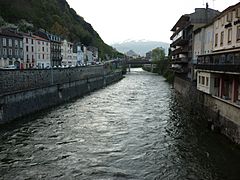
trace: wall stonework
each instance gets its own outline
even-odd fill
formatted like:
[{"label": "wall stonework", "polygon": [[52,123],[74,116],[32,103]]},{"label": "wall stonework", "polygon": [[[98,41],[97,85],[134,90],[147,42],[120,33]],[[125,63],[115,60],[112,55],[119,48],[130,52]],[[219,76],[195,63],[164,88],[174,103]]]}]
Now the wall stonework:
[{"label": "wall stonework", "polygon": [[[123,77],[121,72],[113,72],[112,74],[104,73],[107,75],[103,75],[103,70],[99,68],[95,69],[98,72],[95,74],[90,71],[91,70],[87,68],[83,70],[83,73],[77,73],[80,69],[76,70],[72,72],[73,76],[69,76],[61,77],[56,76],[55,80],[53,85],[50,85],[48,80],[42,80],[47,83],[41,83],[42,87],[34,87],[34,80],[32,85],[25,87],[29,89],[24,90],[23,86],[19,86],[18,88],[11,87],[15,90],[22,90],[20,91],[15,91],[11,93],[3,94],[0,97],[0,125],[25,116],[56,105],[60,104],[76,97],[80,97],[93,91],[104,87],[114,82],[119,81]],[[70,73],[69,71],[57,71],[54,73],[58,74],[62,73],[66,75]],[[9,75],[10,76],[20,72],[16,72]],[[28,76],[33,72],[27,72]],[[37,73],[34,72],[33,74],[35,77]],[[40,71],[43,76],[46,75]]]},{"label": "wall stonework", "polygon": [[221,133],[225,135],[234,142],[238,144],[240,144],[240,107],[238,107],[216,97],[214,97],[210,95],[197,90],[195,86],[192,85],[192,83],[178,77],[175,77],[174,84],[174,86],[175,90],[181,94],[186,97],[186,101],[190,101],[185,103],[190,103],[193,107],[196,103],[197,104],[203,105],[203,107],[197,105],[196,107],[201,109],[207,117],[209,122],[212,126],[213,129],[218,129]]},{"label": "wall stonework", "polygon": [[92,67],[83,67],[56,69],[46,69],[18,70],[0,70],[0,94],[11,93],[18,91],[27,90],[31,89],[47,87],[51,85],[61,84],[74,81],[90,78],[102,76],[105,74],[109,73],[107,69],[106,69],[102,66],[94,66],[96,67],[90,66]]}]

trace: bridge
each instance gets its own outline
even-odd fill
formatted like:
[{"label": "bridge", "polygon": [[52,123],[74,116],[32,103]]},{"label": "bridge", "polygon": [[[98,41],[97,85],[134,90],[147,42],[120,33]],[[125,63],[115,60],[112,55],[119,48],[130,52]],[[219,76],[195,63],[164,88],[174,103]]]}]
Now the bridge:
[{"label": "bridge", "polygon": [[156,67],[156,63],[155,63],[151,61],[145,60],[126,60],[126,65],[128,65],[128,70],[130,73],[131,66],[135,66],[136,68],[136,65],[150,65],[151,66],[151,70],[153,73],[153,69]]},{"label": "bridge", "polygon": [[138,65],[151,64],[155,64],[151,61],[145,60],[126,60],[126,64],[130,65],[128,64],[133,65]]}]

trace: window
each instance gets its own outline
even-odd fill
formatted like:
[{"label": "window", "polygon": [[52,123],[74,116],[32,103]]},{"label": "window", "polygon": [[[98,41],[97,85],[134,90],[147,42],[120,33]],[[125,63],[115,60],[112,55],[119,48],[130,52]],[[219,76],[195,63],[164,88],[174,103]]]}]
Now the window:
[{"label": "window", "polygon": [[12,49],[9,49],[9,55],[12,56]]},{"label": "window", "polygon": [[31,41],[32,41],[32,44],[34,44],[33,38]]},{"label": "window", "polygon": [[9,47],[12,47],[12,39],[9,39],[8,44],[9,42]]},{"label": "window", "polygon": [[225,18],[224,15],[221,19],[221,25],[224,26],[224,22]]},{"label": "window", "polygon": [[230,22],[232,21],[232,12],[229,12],[227,15],[227,21]]},{"label": "window", "polygon": [[18,55],[18,51],[19,50],[15,49],[15,56],[18,56],[19,54]]},{"label": "window", "polygon": [[5,48],[3,48],[3,55],[5,55],[6,57],[7,53],[7,49]]},{"label": "window", "polygon": [[32,55],[32,62],[34,62],[34,55]]},{"label": "window", "polygon": [[32,52],[34,52],[34,47],[32,45]]},{"label": "window", "polygon": [[44,52],[44,47],[42,47],[42,52]]},{"label": "window", "polygon": [[26,52],[28,52],[28,46],[26,46]]},{"label": "window", "polygon": [[23,43],[24,42],[20,41],[20,48],[23,48]]},{"label": "window", "polygon": [[218,43],[218,33],[216,33],[215,36],[215,47],[217,47]]},{"label": "window", "polygon": [[27,53],[27,62],[29,62],[29,55]]},{"label": "window", "polygon": [[231,43],[232,41],[232,28],[228,29],[228,43]]},{"label": "window", "polygon": [[28,38],[26,38],[26,42],[28,45]]},{"label": "window", "polygon": [[215,26],[217,30],[219,26],[219,21],[218,19],[215,23]]},{"label": "window", "polygon": [[42,56],[44,61],[44,54]]},{"label": "window", "polygon": [[235,16],[236,18],[240,18],[240,8],[236,8],[235,12]]},{"label": "window", "polygon": [[3,38],[3,46],[6,46],[6,38]]},{"label": "window", "polygon": [[15,45],[16,49],[18,46],[18,42],[19,41],[15,40]]},{"label": "window", "polygon": [[209,77],[206,77],[206,86],[209,86]]},{"label": "window", "polygon": [[205,78],[206,77],[202,76],[202,82],[201,80],[203,86],[204,84],[205,86]]},{"label": "window", "polygon": [[224,37],[224,31],[222,31],[221,33],[220,42],[221,47],[223,45]]},{"label": "window", "polygon": [[239,41],[240,39],[240,26],[237,26],[237,41]]}]

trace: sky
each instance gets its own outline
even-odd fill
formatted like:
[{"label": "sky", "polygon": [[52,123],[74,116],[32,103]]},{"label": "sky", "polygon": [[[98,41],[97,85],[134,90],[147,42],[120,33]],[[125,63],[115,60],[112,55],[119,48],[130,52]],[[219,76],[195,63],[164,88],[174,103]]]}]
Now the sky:
[{"label": "sky", "polygon": [[228,7],[239,2],[240,0],[170,0],[66,0],[73,9],[88,22],[89,22],[98,33],[105,43],[110,44],[117,43],[129,40],[143,40],[160,41],[170,43],[170,37],[172,34],[171,29],[182,15],[194,12],[194,8],[201,8],[206,7],[206,2],[208,2],[210,8],[222,11]]}]

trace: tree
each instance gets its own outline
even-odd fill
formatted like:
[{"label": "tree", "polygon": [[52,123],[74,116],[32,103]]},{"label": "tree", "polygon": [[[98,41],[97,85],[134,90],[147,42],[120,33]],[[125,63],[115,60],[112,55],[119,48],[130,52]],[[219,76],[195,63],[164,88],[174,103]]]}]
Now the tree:
[{"label": "tree", "polygon": [[158,48],[160,47],[153,49],[152,52],[152,57],[153,61],[157,61],[164,60],[165,57],[165,53],[163,48]]}]

